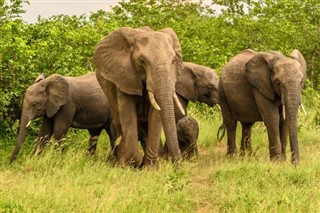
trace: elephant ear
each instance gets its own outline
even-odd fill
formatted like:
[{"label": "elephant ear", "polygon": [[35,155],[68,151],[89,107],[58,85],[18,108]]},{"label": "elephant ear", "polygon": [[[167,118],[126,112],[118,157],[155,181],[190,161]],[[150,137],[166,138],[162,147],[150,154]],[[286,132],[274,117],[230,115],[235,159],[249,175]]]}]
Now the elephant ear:
[{"label": "elephant ear", "polygon": [[34,83],[37,83],[41,81],[46,78],[46,75],[42,73],[43,74],[41,74],[35,79]]},{"label": "elephant ear", "polygon": [[268,53],[259,53],[254,56],[246,63],[245,68],[245,69],[249,83],[250,83],[256,88],[265,96],[269,99],[273,101],[275,98],[275,93],[272,85],[271,78],[271,71],[275,62],[278,58],[277,55],[272,54]]},{"label": "elephant ear", "polygon": [[178,77],[177,80],[175,88],[176,88],[176,92],[183,97],[193,102],[197,101],[198,97],[198,91],[196,85],[196,75],[194,74],[192,65],[189,63],[184,62],[183,65],[184,65],[183,70]]},{"label": "elephant ear", "polygon": [[[94,57],[93,59],[97,68],[96,72],[99,72],[101,76],[107,80],[112,82],[122,91],[128,94],[135,95],[142,95],[142,81],[137,73],[131,60],[131,53],[130,49],[134,42],[134,37],[137,30],[128,27],[124,27],[112,32],[103,39],[98,45],[95,50]],[[139,29],[143,30],[144,28]]]},{"label": "elephant ear", "polygon": [[307,64],[303,56],[300,52],[300,51],[296,49],[292,51],[289,56],[295,59],[300,62],[302,70],[304,77],[305,80],[306,78],[306,76]]},{"label": "elephant ear", "polygon": [[182,52],[180,43],[178,38],[176,34],[172,28],[165,28],[160,31],[161,32],[168,34],[171,38],[173,42],[173,48],[175,52],[177,61],[177,67],[178,75],[179,75],[181,71],[182,73],[183,67]]},{"label": "elephant ear", "polygon": [[46,79],[47,92],[48,102],[46,107],[46,111],[47,117],[51,117],[58,111],[61,106],[67,103],[69,94],[69,86],[66,80],[61,76],[57,74],[54,74]]}]

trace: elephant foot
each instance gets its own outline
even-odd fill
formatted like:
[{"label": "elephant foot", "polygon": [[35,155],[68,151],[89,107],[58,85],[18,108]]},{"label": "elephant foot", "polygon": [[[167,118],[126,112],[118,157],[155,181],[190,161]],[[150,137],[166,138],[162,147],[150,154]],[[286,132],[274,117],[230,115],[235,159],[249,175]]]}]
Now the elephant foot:
[{"label": "elephant foot", "polygon": [[144,156],[141,166],[141,168],[158,169],[159,167],[159,158],[155,159],[148,159],[145,157]]},{"label": "elephant foot", "polygon": [[282,159],[281,155],[270,155],[270,158],[271,162],[275,162],[275,163],[283,161],[282,160]]},{"label": "elephant foot", "polygon": [[191,150],[189,146],[184,152],[183,150],[181,154],[183,159],[189,160],[198,156],[198,149],[196,148],[191,148]]},{"label": "elephant foot", "polygon": [[227,153],[228,158],[229,157],[233,157],[236,156],[237,152],[236,151],[232,151],[228,150]]},{"label": "elephant foot", "polygon": [[131,157],[126,157],[124,156],[120,157],[116,157],[116,163],[115,163],[116,165],[121,167],[122,166],[132,166],[134,168],[139,168],[143,161],[143,159],[140,153],[138,154],[140,155],[136,155]]}]

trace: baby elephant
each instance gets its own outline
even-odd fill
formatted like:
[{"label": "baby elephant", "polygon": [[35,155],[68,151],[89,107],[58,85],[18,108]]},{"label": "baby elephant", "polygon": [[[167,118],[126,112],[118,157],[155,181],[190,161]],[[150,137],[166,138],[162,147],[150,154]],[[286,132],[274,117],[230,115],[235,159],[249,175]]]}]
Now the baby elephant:
[{"label": "baby elephant", "polygon": [[198,123],[193,117],[189,116],[186,116],[182,118],[177,122],[177,129],[179,146],[182,154],[184,158],[189,159],[194,156],[198,155],[197,139],[198,139],[199,128]]},{"label": "baby elephant", "polygon": [[103,128],[106,130],[111,140],[111,136],[110,127],[112,120],[107,99],[97,81],[95,71],[79,77],[66,77],[56,74],[46,78],[42,75],[37,78],[34,84],[27,88],[23,103],[22,116],[21,114],[19,134],[16,145],[10,160],[12,162],[16,159],[25,139],[27,127],[32,120],[39,117],[43,117],[43,122],[37,140],[37,147],[41,152],[42,146],[53,136],[57,141],[63,138],[70,127],[84,129],[88,129],[90,135],[88,152],[94,153],[96,149],[96,143]]}]

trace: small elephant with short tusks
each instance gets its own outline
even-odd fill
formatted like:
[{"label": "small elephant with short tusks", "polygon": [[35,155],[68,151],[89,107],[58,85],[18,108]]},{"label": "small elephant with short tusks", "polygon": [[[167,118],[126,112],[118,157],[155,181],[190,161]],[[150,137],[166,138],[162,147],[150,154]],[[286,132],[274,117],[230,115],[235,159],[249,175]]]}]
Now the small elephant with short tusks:
[{"label": "small elephant with short tusks", "polygon": [[102,130],[105,129],[110,137],[110,141],[112,141],[111,136],[110,127],[112,120],[110,109],[107,99],[97,81],[95,71],[79,77],[66,77],[56,74],[46,78],[42,75],[37,78],[34,84],[27,88],[23,103],[22,115],[21,116],[19,133],[16,145],[11,157],[11,163],[16,159],[25,139],[27,126],[34,118],[43,117],[43,122],[37,140],[37,146],[35,150],[41,151],[42,147],[52,136],[57,140],[61,140],[65,135],[70,127],[84,129],[88,129],[90,135],[88,151],[92,154],[95,152],[98,138]]},{"label": "small elephant with short tusks", "polygon": [[[188,62],[183,62],[183,70],[178,77],[176,84],[176,91],[180,102],[186,113],[187,106],[190,101],[194,102],[198,101],[206,104],[211,107],[219,103],[218,88],[219,81],[215,71],[211,68]],[[176,121],[179,146],[182,156],[189,158],[197,154],[198,154],[197,143],[197,139],[199,130],[197,122],[194,118],[182,114],[180,110],[175,105],[175,115]],[[144,134],[148,131],[142,130],[147,126],[140,126],[139,133],[139,139],[142,143],[142,146],[145,146],[143,141],[147,138]],[[164,148],[160,149],[160,156],[167,154],[168,150],[165,143]],[[186,126],[190,124],[190,127]]]}]

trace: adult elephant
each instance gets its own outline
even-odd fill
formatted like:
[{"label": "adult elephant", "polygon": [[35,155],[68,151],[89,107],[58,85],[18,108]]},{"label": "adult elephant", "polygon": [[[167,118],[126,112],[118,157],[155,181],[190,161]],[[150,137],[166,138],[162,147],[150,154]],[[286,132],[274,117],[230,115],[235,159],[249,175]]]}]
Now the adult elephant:
[{"label": "adult elephant", "polygon": [[21,116],[19,133],[16,145],[11,157],[11,162],[16,159],[25,139],[27,126],[34,118],[43,117],[43,120],[37,141],[37,148],[43,149],[41,144],[45,144],[52,136],[59,141],[67,132],[70,127],[84,129],[88,129],[90,135],[88,152],[94,153],[96,148],[96,143],[102,130],[105,129],[111,138],[110,126],[112,119],[109,104],[96,78],[96,74],[92,72],[79,77],[66,77],[56,74],[54,74],[46,78],[42,75],[37,78],[35,82],[26,91],[24,98],[22,112]]},{"label": "adult elephant", "polygon": [[[117,135],[121,136],[121,140],[115,151],[117,163],[121,165],[131,163],[134,165],[153,165],[158,163],[159,142],[161,134],[162,126],[168,143],[168,150],[174,162],[180,159],[180,151],[178,145],[174,113],[174,100],[178,101],[175,91],[175,84],[178,74],[182,68],[182,57],[180,44],[176,35],[172,29],[168,28],[159,31],[155,31],[147,27],[137,28],[122,27],[112,32],[103,39],[98,45],[95,50],[94,57],[94,61],[96,65],[97,78],[105,94],[110,102],[112,116],[114,119]],[[146,122],[148,126],[148,136],[144,158],[138,150],[138,124]]]},{"label": "adult elephant", "polygon": [[292,158],[292,163],[296,165],[299,160],[299,156],[297,126],[297,117],[299,105],[301,104],[301,93],[306,77],[306,63],[301,53],[297,50],[293,50],[288,58],[278,51],[262,52],[257,52],[247,49],[231,59],[222,70],[219,86],[219,95],[224,124],[226,125],[228,138],[228,154],[232,155],[236,153],[235,133],[237,121],[240,121],[242,125],[242,133],[241,150],[243,151],[247,148],[251,149],[250,143],[251,137],[251,129],[253,124],[258,121],[263,121],[267,129],[269,144],[270,159],[275,160],[281,157],[285,158],[286,139],[289,133]]},{"label": "adult elephant", "polygon": [[[179,147],[182,155],[188,158],[198,154],[197,141],[199,130],[198,124],[196,120],[190,116],[187,115],[187,106],[190,101],[204,103],[211,107],[219,103],[218,88],[219,80],[214,70],[208,67],[189,62],[183,62],[183,69],[177,79],[176,86],[175,86],[177,95],[182,106],[186,114],[182,114],[177,105],[174,106],[175,114],[175,121],[177,125],[177,131]],[[138,129],[138,133],[143,149],[146,150],[146,143],[148,136],[148,127],[147,122],[139,124]],[[160,155],[162,156],[167,154],[168,150],[165,143],[164,147],[160,146]]]}]

